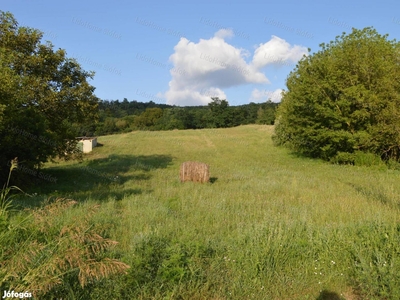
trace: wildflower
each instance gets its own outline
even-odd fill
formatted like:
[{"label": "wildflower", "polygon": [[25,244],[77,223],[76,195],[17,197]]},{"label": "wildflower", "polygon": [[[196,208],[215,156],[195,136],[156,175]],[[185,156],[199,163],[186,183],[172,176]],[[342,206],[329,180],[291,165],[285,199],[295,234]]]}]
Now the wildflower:
[{"label": "wildflower", "polygon": [[11,160],[11,163],[10,172],[14,169],[18,168],[18,157],[15,157],[15,158]]}]

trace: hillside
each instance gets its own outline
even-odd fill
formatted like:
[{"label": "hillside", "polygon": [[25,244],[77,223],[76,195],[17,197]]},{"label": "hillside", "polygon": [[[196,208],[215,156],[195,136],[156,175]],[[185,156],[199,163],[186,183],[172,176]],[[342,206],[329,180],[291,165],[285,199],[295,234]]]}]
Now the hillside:
[{"label": "hillside", "polygon": [[[76,161],[47,165],[43,172],[57,178],[56,182],[45,183],[35,189],[37,194],[29,203],[38,203],[49,197],[67,197],[81,202],[81,210],[93,203],[100,203],[99,216],[107,219],[110,225],[108,236],[119,242],[116,252],[122,261],[131,266],[128,274],[88,286],[86,290],[95,299],[109,299],[118,296],[128,299],[272,299],[359,299],[367,299],[396,298],[400,293],[400,261],[398,254],[400,250],[399,216],[400,172],[386,169],[336,165],[295,156],[285,149],[274,147],[271,140],[273,127],[265,125],[249,125],[232,128],[173,131],[136,132],[99,137],[98,142],[102,145],[86,156],[81,164]],[[209,163],[213,184],[179,183],[179,164],[191,160]]]}]

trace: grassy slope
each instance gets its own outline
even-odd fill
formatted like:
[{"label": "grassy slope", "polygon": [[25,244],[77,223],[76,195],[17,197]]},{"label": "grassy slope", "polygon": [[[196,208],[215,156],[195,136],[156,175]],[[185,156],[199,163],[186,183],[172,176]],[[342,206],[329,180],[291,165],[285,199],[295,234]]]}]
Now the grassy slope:
[{"label": "grassy slope", "polygon": [[[57,182],[37,187],[38,201],[50,195],[67,196],[79,200],[100,202],[110,214],[118,212],[112,237],[119,241],[124,260],[129,263],[135,260],[135,249],[153,237],[165,238],[169,241],[170,253],[173,245],[187,245],[188,249],[209,247],[209,255],[192,253],[189,269],[180,265],[182,274],[192,273],[184,283],[169,273],[163,277],[167,282],[169,275],[175,283],[165,290],[157,292],[151,282],[144,282],[139,296],[144,298],[167,296],[172,297],[226,299],[328,299],[328,293],[355,300],[354,289],[370,279],[354,280],[374,271],[368,268],[372,254],[363,252],[368,248],[373,252],[385,231],[391,239],[399,220],[398,196],[400,192],[400,172],[359,167],[332,165],[319,161],[296,157],[284,149],[273,147],[271,139],[273,127],[251,125],[228,129],[215,129],[157,132],[137,132],[101,137],[97,140],[103,145],[87,156],[83,163],[72,162],[48,165],[44,171],[57,178]],[[179,183],[179,164],[189,160],[207,162],[210,166],[214,184]],[[196,273],[192,267],[202,268]],[[200,279],[192,274],[201,274]]]}]

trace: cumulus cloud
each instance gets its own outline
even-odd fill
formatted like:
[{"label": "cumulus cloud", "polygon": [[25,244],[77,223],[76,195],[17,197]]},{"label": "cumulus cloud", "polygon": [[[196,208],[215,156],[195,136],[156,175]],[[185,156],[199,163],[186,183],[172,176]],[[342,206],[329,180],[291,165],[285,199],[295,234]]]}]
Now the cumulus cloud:
[{"label": "cumulus cloud", "polygon": [[251,101],[260,103],[261,102],[267,102],[265,101],[270,100],[273,102],[280,102],[282,97],[281,94],[283,90],[281,89],[277,89],[273,91],[266,90],[262,90],[254,89],[252,92],[250,100]]},{"label": "cumulus cloud", "polygon": [[304,47],[296,46],[291,46],[284,40],[273,36],[271,41],[260,45],[255,51],[252,61],[246,62],[251,56],[248,50],[237,48],[231,45],[223,39],[234,36],[233,31],[229,29],[220,29],[211,39],[200,39],[198,43],[192,42],[185,38],[181,38],[177,45],[174,48],[174,52],[169,58],[174,66],[170,71],[172,78],[169,84],[169,89],[164,95],[168,104],[185,106],[196,105],[205,105],[211,101],[211,97],[217,97],[227,99],[223,89],[246,84],[269,84],[270,82],[261,69],[268,64],[268,60],[260,58],[267,53],[271,55],[276,54],[285,59],[294,60],[301,57],[304,51]]},{"label": "cumulus cloud", "polygon": [[258,48],[255,51],[253,58],[252,64],[256,69],[260,69],[268,65],[282,66],[287,65],[293,65],[299,61],[303,56],[308,54],[308,49],[305,47],[297,45],[292,46],[287,42],[283,39],[276,36],[272,36],[271,40],[263,44],[260,44]]},{"label": "cumulus cloud", "polygon": [[214,37],[220,38],[222,39],[227,38],[235,36],[234,35],[233,31],[230,29],[221,29],[215,33]]}]

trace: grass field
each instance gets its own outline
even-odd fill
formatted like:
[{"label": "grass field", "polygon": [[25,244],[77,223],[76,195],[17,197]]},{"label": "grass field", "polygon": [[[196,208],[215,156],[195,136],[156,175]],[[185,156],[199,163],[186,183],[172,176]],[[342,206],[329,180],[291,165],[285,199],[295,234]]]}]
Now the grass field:
[{"label": "grass field", "polygon": [[[273,126],[248,125],[234,128],[155,132],[139,132],[99,137],[98,141],[102,146],[85,156],[83,162],[72,161],[46,165],[43,173],[49,174],[58,180],[34,187],[35,197],[16,202],[26,206],[28,201],[33,206],[50,197],[68,197],[81,203],[74,211],[83,211],[95,203],[100,204],[96,218],[109,225],[105,234],[119,243],[114,252],[119,259],[131,266],[127,275],[113,277],[87,287],[86,292],[76,293],[75,297],[100,299],[400,299],[400,217],[399,212],[400,172],[380,167],[373,168],[335,165],[320,161],[299,157],[282,148],[273,147],[271,139]],[[185,161],[199,161],[209,164],[213,183],[201,184],[179,182],[179,165]]]}]

